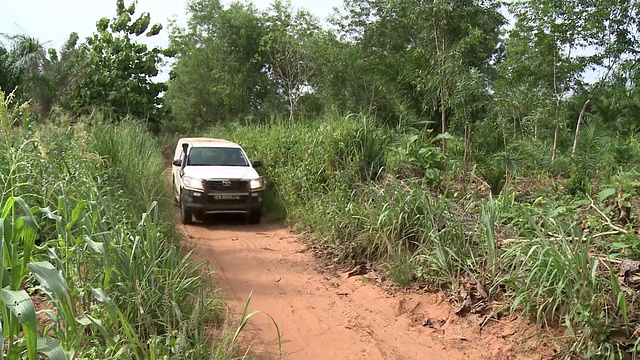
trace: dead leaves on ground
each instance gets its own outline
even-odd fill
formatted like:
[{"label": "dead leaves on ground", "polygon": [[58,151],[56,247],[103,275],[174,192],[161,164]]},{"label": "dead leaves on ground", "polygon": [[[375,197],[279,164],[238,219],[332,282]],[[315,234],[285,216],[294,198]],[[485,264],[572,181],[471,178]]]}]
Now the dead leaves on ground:
[{"label": "dead leaves on ground", "polygon": [[[491,304],[493,299],[491,299],[487,290],[486,285],[467,274],[459,280],[459,295],[453,299],[455,304],[456,304],[454,313],[459,316],[462,316],[469,313],[474,314],[484,314],[490,310]],[[502,290],[499,290],[500,293],[493,298],[498,298],[502,296]]]}]

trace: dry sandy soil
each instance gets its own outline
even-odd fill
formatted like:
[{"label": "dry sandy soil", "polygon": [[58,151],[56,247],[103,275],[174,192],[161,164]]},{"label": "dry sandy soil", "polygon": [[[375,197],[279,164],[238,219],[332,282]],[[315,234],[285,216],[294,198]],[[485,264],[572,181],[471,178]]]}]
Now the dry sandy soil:
[{"label": "dry sandy soil", "polygon": [[[253,293],[249,311],[258,310],[273,317],[280,328],[284,358],[293,360],[328,359],[452,359],[548,359],[555,353],[550,342],[541,340],[532,328],[505,320],[491,321],[480,330],[481,317],[477,315],[457,316],[443,294],[421,293],[389,293],[367,276],[348,276],[327,271],[288,228],[279,224],[248,225],[226,221],[215,223],[198,223],[180,228],[189,244],[195,246],[198,257],[209,260],[215,273],[213,279],[225,294],[232,314],[240,315],[249,295]],[[252,318],[243,335],[242,343],[248,345],[254,357],[260,359],[279,359],[277,332],[271,320],[263,313]]]}]

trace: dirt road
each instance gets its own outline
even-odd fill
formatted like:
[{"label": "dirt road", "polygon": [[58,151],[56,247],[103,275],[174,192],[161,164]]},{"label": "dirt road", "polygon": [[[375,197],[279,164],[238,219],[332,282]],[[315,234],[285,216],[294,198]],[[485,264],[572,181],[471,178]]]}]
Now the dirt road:
[{"label": "dirt road", "polygon": [[[233,313],[240,314],[251,291],[254,291],[249,311],[258,310],[271,315],[280,327],[284,357],[291,360],[336,359],[421,359],[542,359],[532,347],[526,348],[520,340],[517,349],[515,336],[524,334],[514,325],[506,323],[491,323],[479,333],[479,319],[474,317],[458,318],[442,295],[424,294],[404,294],[390,295],[365,276],[354,276],[322,274],[315,259],[286,227],[275,224],[265,224],[254,226],[239,224],[197,224],[180,227],[189,242],[196,246],[199,256],[208,259],[216,272],[214,281],[223,289]],[[278,357],[278,342],[275,328],[267,316],[260,314],[252,318],[242,340],[251,344],[251,352],[263,359],[274,359]]]}]

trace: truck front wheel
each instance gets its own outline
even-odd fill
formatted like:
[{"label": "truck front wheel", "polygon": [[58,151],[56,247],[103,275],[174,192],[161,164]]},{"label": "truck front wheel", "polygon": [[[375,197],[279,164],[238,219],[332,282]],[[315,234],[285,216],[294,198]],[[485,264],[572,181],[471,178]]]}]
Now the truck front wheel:
[{"label": "truck front wheel", "polygon": [[185,225],[191,224],[192,222],[192,215],[193,215],[183,204],[180,206],[181,212],[181,223]]},{"label": "truck front wheel", "polygon": [[175,182],[175,178],[173,178],[172,185],[172,189],[173,193],[174,203],[176,206],[180,206],[180,195],[178,191],[176,189]]},{"label": "truck front wheel", "polygon": [[261,220],[262,215],[261,213],[261,209],[251,211],[248,215],[248,222],[251,224],[259,224]]}]

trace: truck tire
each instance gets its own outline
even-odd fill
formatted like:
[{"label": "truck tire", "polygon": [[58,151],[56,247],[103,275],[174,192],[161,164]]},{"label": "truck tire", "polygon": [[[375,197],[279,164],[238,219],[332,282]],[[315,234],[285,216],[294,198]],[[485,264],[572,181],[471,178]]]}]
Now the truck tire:
[{"label": "truck tire", "polygon": [[176,190],[174,184],[173,189],[173,201],[174,205],[179,207],[180,205],[179,199],[180,197],[179,193]]},{"label": "truck tire", "polygon": [[204,213],[200,212],[194,212],[193,215],[195,219],[196,220],[200,222],[204,222],[206,219],[206,217]]},{"label": "truck tire", "polygon": [[261,220],[262,214],[261,215],[261,210],[253,210],[255,211],[251,211],[248,215],[248,222],[251,224],[259,224]]},{"label": "truck tire", "polygon": [[191,224],[192,222],[192,213],[188,209],[187,210],[183,204],[181,207],[180,205],[181,213],[181,223],[185,225]]}]

